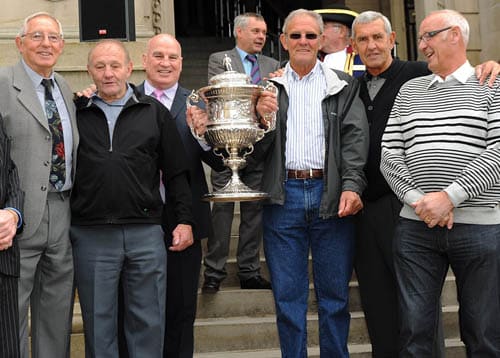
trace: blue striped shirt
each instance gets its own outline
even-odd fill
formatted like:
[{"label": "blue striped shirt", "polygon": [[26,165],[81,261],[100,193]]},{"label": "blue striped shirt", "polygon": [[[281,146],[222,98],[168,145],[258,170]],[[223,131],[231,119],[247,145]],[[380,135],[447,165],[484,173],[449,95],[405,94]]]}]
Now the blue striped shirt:
[{"label": "blue striped shirt", "polygon": [[288,89],[286,88],[289,99],[289,106],[287,114],[287,127],[285,153],[285,168],[298,170],[311,169],[323,169],[325,160],[325,140],[324,125],[322,115],[322,101],[325,97],[327,93],[327,86],[325,77],[318,60],[312,71],[302,78],[291,68],[289,62],[285,68],[285,76],[287,76]]}]

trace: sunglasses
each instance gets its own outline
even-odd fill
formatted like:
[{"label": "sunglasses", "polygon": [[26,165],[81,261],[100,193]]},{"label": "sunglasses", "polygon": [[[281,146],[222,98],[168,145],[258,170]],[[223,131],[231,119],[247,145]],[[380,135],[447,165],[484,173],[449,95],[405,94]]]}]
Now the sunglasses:
[{"label": "sunglasses", "polygon": [[[307,40],[316,40],[319,36],[318,34],[314,33],[306,33],[304,35]],[[288,35],[290,39],[297,40],[299,40],[302,36],[302,34],[298,33],[292,33]]]}]

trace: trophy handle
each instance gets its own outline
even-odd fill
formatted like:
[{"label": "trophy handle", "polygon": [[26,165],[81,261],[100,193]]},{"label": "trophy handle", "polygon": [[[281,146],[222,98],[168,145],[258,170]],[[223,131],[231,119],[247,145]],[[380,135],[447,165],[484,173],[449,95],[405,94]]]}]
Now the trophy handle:
[{"label": "trophy handle", "polygon": [[213,148],[212,150],[215,155],[224,159],[225,157],[223,153],[223,150],[222,150],[218,148]]},{"label": "trophy handle", "polygon": [[251,144],[247,147],[245,148],[249,151],[246,151],[243,155],[243,159],[244,159],[254,151],[254,146],[255,145]]},{"label": "trophy handle", "polygon": [[[274,113],[267,114],[263,116],[264,121],[267,127],[264,131],[264,134],[274,130],[276,127],[276,112],[272,112]],[[265,90],[278,94],[278,88],[271,82],[267,82],[266,86],[264,87],[264,91]]]},{"label": "trophy handle", "polygon": [[[200,97],[198,93],[194,90],[193,89],[189,96],[187,96],[186,101],[186,108],[188,108],[188,109],[194,105],[190,102],[192,102],[196,104],[200,101]],[[196,139],[208,145],[208,144],[204,137],[200,136],[196,131],[191,123],[189,126],[192,134]]]}]

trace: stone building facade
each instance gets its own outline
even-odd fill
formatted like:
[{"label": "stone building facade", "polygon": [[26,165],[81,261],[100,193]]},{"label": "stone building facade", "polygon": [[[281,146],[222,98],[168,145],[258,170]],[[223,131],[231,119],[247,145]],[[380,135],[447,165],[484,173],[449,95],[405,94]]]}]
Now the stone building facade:
[{"label": "stone building facade", "polygon": [[[409,47],[414,46],[414,34],[407,37],[410,27],[408,23],[411,19],[418,24],[427,12],[442,8],[453,8],[465,14],[471,24],[471,37],[469,47],[469,59],[474,64],[489,59],[500,60],[500,47],[498,39],[500,35],[500,0],[414,0],[414,12],[409,14],[405,8],[409,0],[347,0],[346,4],[356,11],[370,9],[382,12],[389,17],[397,34],[398,56],[407,60]],[[6,0],[0,16],[0,66],[16,63],[18,56],[14,42],[14,38],[23,19],[28,15],[36,11],[46,11],[55,15],[63,24],[66,45],[57,67],[58,71],[64,74],[74,89],[78,89],[88,85],[89,79],[86,72],[86,58],[91,42],[80,42],[78,0],[26,0],[22,1]],[[127,45],[130,50],[135,69],[132,80],[138,82],[143,78],[141,62],[141,55],[147,39],[154,34],[161,32],[175,33],[176,24],[191,21],[203,21],[203,17],[213,17],[215,14],[205,13],[198,7],[208,4],[210,0],[135,0],[135,18],[136,40]],[[230,0],[213,0],[216,3],[226,3]],[[96,8],[96,11],[106,11],[104,4],[102,9]]]}]

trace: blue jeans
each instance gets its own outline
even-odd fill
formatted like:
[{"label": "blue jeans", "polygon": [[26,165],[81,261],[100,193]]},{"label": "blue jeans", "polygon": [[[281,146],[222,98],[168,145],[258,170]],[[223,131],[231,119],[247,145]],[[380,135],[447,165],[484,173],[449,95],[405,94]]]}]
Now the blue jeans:
[{"label": "blue jeans", "polygon": [[468,357],[500,357],[500,323],[498,265],[500,234],[500,225],[483,225],[455,224],[451,230],[439,227],[429,229],[423,222],[400,218],[395,234],[394,246],[396,275],[399,287],[399,300],[401,319],[400,348],[400,357],[435,357],[433,340],[436,336],[439,302],[444,280],[450,265],[455,275],[460,308],[459,312],[461,339],[465,343]]},{"label": "blue jeans", "polygon": [[269,268],[276,308],[278,330],[282,355],[285,358],[307,357],[307,339],[306,318],[308,305],[309,279],[308,268],[309,254],[311,250],[315,292],[318,303],[320,352],[321,357],[348,357],[347,342],[350,318],[348,307],[348,285],[351,277],[354,246],[354,226],[352,218],[340,218],[322,219],[318,216],[324,181],[316,179],[309,180],[288,180],[285,184],[286,199],[284,205],[265,205],[263,215],[265,256]]}]

